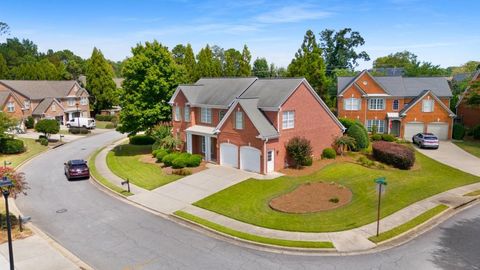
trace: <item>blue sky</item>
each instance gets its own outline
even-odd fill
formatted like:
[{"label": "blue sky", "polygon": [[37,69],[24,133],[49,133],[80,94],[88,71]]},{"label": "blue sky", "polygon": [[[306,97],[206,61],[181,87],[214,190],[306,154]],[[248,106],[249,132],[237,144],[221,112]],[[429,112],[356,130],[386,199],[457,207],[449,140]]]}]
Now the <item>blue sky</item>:
[{"label": "blue sky", "polygon": [[[10,36],[32,39],[41,51],[68,49],[85,58],[89,57],[94,46],[102,50],[106,57],[118,61],[130,55],[130,48],[138,43],[155,39],[171,48],[180,43],[191,43],[195,53],[207,44],[216,44],[222,47],[240,49],[247,43],[254,57],[263,57],[279,66],[287,66],[302,42],[305,31],[310,28],[317,34],[325,28],[338,29],[348,27],[360,32],[367,42],[363,48],[372,58],[407,49],[418,55],[420,60],[427,60],[444,67],[461,64],[469,60],[480,60],[480,21],[478,17],[480,0],[434,0],[337,1],[329,0],[307,1],[265,1],[261,0],[245,1],[191,1],[187,0],[157,1],[151,0],[83,1],[21,1],[2,0],[0,19],[11,26]],[[373,60],[360,63],[359,69],[371,67]]]}]

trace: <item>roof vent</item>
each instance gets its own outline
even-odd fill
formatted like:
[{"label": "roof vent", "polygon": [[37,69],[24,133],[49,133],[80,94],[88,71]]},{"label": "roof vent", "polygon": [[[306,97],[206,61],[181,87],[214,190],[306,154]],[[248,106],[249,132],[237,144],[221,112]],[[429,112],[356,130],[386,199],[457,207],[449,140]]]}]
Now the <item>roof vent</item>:
[{"label": "roof vent", "polygon": [[368,83],[366,80],[362,82],[364,86],[365,84],[365,87]]}]

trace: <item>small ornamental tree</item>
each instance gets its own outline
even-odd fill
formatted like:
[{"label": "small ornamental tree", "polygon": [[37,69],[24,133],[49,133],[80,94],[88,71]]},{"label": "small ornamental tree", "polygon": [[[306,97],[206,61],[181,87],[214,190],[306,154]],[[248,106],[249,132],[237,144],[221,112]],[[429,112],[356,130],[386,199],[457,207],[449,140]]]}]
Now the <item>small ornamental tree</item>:
[{"label": "small ornamental tree", "polygon": [[336,148],[338,154],[342,155],[343,157],[343,153],[353,149],[356,147],[356,140],[353,138],[347,135],[342,135],[344,136],[338,137],[336,138],[334,144]]},{"label": "small ornamental tree", "polygon": [[9,167],[2,167],[4,166],[0,167],[0,178],[5,176],[13,182],[13,186],[10,190],[10,196],[14,198],[16,198],[18,194],[23,193],[21,194],[27,195],[26,190],[29,189],[27,182],[25,180],[25,174],[20,172],[16,172],[13,168]]},{"label": "small ornamental tree", "polygon": [[298,169],[299,168],[308,164],[312,154],[312,147],[310,143],[310,141],[305,138],[297,137],[292,137],[294,138],[290,139],[286,145],[287,155],[295,161],[295,165]]},{"label": "small ornamental tree", "polygon": [[52,119],[43,119],[39,121],[38,121],[35,127],[35,131],[43,133],[48,138],[49,138],[51,134],[56,134],[58,133],[60,129],[60,125],[59,124],[56,120]]},{"label": "small ornamental tree", "polygon": [[358,151],[367,148],[369,145],[369,140],[368,135],[365,129],[359,124],[354,124],[356,125],[352,125],[347,131],[347,134],[355,139],[356,143],[355,148],[351,150]]}]

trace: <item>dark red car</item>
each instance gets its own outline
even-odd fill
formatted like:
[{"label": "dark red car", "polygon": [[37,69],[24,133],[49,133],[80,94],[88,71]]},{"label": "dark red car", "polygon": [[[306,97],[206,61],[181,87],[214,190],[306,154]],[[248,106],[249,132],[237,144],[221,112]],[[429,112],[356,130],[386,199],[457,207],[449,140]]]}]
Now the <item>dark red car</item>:
[{"label": "dark red car", "polygon": [[73,179],[85,178],[89,178],[90,176],[89,167],[87,166],[87,162],[84,160],[71,160],[66,163],[64,163],[65,167],[64,165],[65,174],[68,180]]}]

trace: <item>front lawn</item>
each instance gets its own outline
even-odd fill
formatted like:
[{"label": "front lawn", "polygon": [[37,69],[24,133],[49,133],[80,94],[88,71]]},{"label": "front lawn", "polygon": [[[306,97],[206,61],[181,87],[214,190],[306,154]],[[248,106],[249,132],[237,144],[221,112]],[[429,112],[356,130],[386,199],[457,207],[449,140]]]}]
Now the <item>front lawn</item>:
[{"label": "front lawn", "polygon": [[454,141],[455,144],[467,152],[468,152],[473,155],[480,158],[480,141],[467,140],[465,141]]},{"label": "front lawn", "polygon": [[[456,187],[480,181],[480,178],[442,164],[416,152],[417,161],[414,170],[407,171],[395,169],[384,170],[367,168],[357,164],[346,162],[339,162],[331,164],[312,174],[298,177],[286,176],[271,180],[260,180],[250,179],[219,192],[195,203],[199,207],[248,223],[268,228],[290,231],[319,232],[340,231],[355,228],[376,221],[377,193],[375,189],[374,179],[383,176],[387,178],[388,184],[382,200],[382,218],[387,216],[415,202]],[[351,203],[343,207],[328,211],[304,214],[289,214],[272,210],[269,206],[269,201],[282,194],[290,192],[302,183],[319,181],[335,182],[350,188],[353,194]]]},{"label": "front lawn", "polygon": [[48,147],[47,146],[43,146],[39,143],[37,142],[33,139],[24,138],[20,138],[24,143],[26,147],[27,150],[23,153],[19,154],[5,155],[0,154],[0,165],[3,166],[5,160],[6,161],[13,163],[12,164],[7,166],[15,167],[22,163],[24,161],[48,149]]},{"label": "front lawn", "polygon": [[96,121],[96,128],[103,129],[113,129],[116,127],[114,127],[112,122],[108,121]]},{"label": "front lawn", "polygon": [[129,181],[138,186],[146,189],[151,190],[181,178],[181,176],[175,175],[168,175],[164,173],[159,165],[142,162],[141,159],[147,155],[151,155],[151,145],[139,145],[123,144],[118,146],[107,154],[107,164],[111,171],[123,179],[129,179]]}]

